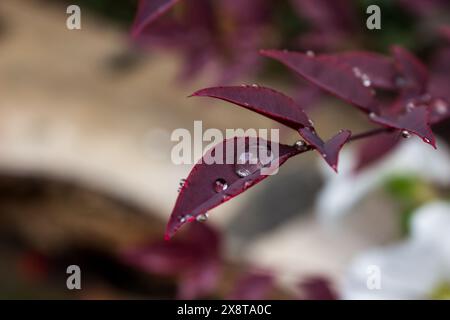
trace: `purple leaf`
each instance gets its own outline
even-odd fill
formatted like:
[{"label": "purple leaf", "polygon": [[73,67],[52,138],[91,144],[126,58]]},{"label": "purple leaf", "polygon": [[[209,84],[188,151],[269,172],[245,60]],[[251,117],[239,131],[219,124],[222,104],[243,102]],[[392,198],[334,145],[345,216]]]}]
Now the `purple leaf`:
[{"label": "purple leaf", "polygon": [[364,169],[381,159],[392,151],[398,144],[400,135],[398,131],[394,132],[388,132],[380,134],[367,138],[358,146],[357,155],[357,162],[354,168],[354,172],[359,172]]},{"label": "purple leaf", "polygon": [[271,50],[262,50],[261,54],[279,61],[295,71],[309,81],[336,96],[357,106],[367,112],[376,111],[376,105],[370,85],[370,79],[364,79],[358,76],[350,66],[333,56],[322,55],[318,56],[312,56],[298,52],[294,52]]},{"label": "purple leaf", "polygon": [[342,132],[327,142],[324,142],[317,134],[312,126],[312,122],[298,105],[290,98],[281,93],[268,88],[256,86],[242,86],[238,87],[217,87],[200,90],[193,94],[193,96],[206,96],[216,98],[236,104],[270,118],[298,131],[302,137],[316,149],[326,161],[335,171],[337,170],[338,154],[342,147],[351,135],[349,131]]},{"label": "purple leaf", "polygon": [[196,92],[191,96],[205,96],[219,99],[233,103],[263,115],[296,130],[305,127],[311,127],[311,121],[299,105],[295,103],[293,99],[283,94],[272,89],[258,86],[235,86],[233,87],[215,87],[203,89]]},{"label": "purple leaf", "polygon": [[402,78],[401,85],[401,89],[409,95],[420,95],[425,93],[428,82],[429,77],[427,68],[423,65],[421,61],[417,58],[410,52],[403,48],[399,46],[393,46],[391,50],[395,60],[395,65],[398,71]]},{"label": "purple leaf", "polygon": [[169,240],[183,224],[197,220],[204,220],[208,211],[238,195],[267,177],[278,169],[289,158],[303,151],[293,147],[264,140],[260,138],[238,137],[231,139],[225,140],[208,151],[194,167],[185,182],[178,197],[166,228],[165,238]]},{"label": "purple leaf", "polygon": [[273,277],[269,274],[255,273],[248,273],[237,280],[237,282],[231,293],[229,294],[228,299],[233,300],[258,300],[267,299],[270,292],[274,287],[274,281]]},{"label": "purple leaf", "polygon": [[388,127],[397,129],[402,130],[406,132],[406,134],[413,133],[417,135],[423,139],[423,141],[431,145],[436,149],[435,143],[435,139],[433,134],[429,125],[430,120],[429,117],[430,112],[427,106],[419,106],[406,111],[402,114],[394,115],[387,114],[379,115],[375,113],[370,113],[370,119],[374,122],[382,125]]},{"label": "purple leaf", "polygon": [[145,28],[162,15],[173,7],[179,0],[140,0],[138,6],[137,14],[135,18],[134,24],[132,29],[132,33],[133,37],[138,36]]},{"label": "purple leaf", "polygon": [[308,128],[303,128],[298,131],[302,137],[317,150],[326,162],[331,166],[333,170],[337,172],[338,160],[339,153],[345,143],[349,140],[351,136],[351,132],[347,130],[342,131],[333,137],[329,140],[325,142],[317,135],[314,129]]}]

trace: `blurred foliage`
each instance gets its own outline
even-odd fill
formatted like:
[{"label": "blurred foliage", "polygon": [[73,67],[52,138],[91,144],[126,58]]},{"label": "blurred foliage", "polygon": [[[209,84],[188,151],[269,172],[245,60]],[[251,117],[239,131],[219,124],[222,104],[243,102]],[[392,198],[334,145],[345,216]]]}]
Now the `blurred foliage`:
[{"label": "blurred foliage", "polygon": [[393,176],[386,182],[385,187],[389,195],[393,197],[396,202],[400,205],[401,216],[400,217],[400,225],[402,233],[405,235],[409,234],[410,228],[410,223],[414,210],[426,203],[439,198],[438,191],[430,184],[415,176]]},{"label": "blurred foliage", "polygon": [[[137,4],[138,0],[119,0],[121,1],[113,0],[77,0],[76,4],[80,6],[88,9],[103,17],[105,17],[114,21],[125,28],[129,28],[134,18],[135,13],[137,8]],[[64,0],[69,4],[73,4],[73,1]]]},{"label": "blurred foliage", "polygon": [[440,284],[435,290],[434,289],[431,295],[431,299],[448,300],[450,299],[450,284],[448,283],[442,283],[444,284]]}]

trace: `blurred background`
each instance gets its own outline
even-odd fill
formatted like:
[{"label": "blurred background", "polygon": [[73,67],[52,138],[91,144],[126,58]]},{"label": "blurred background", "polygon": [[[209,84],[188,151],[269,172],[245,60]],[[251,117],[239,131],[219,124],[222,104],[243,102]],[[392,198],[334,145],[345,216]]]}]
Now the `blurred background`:
[{"label": "blurred background", "polygon": [[[409,139],[390,155],[354,176],[345,166],[356,161],[356,146],[341,154],[342,175],[338,178],[321,165],[316,154],[306,154],[291,160],[274,176],[213,211],[207,223],[187,228],[172,242],[163,242],[164,228],[176,199],[180,180],[187,177],[192,165],[173,165],[170,156],[174,143],[169,139],[176,128],[193,130],[194,120],[203,120],[203,128],[279,128],[276,123],[258,115],[214,101],[186,97],[197,89],[219,84],[259,83],[290,94],[307,108],[319,131],[327,137],[345,127],[357,132],[369,127],[369,122],[355,110],[313,88],[278,65],[258,56],[258,49],[269,48],[331,52],[356,49],[387,53],[390,45],[401,44],[413,51],[436,73],[450,74],[450,35],[440,31],[443,25],[450,25],[449,1],[356,1],[230,1],[226,11],[221,0],[211,1],[215,9],[199,10],[210,1],[182,1],[139,39],[131,39],[130,34],[138,1],[88,0],[2,0],[0,4],[0,299],[30,299],[229,298],[330,299],[354,297],[346,279],[351,276],[354,258],[376,247],[384,247],[411,239],[410,224],[416,210],[430,203],[446,201],[449,195],[450,160],[446,145],[449,138],[448,122],[437,128],[440,139],[438,152],[417,143],[416,138]],[[450,276],[432,280],[426,290],[398,297],[448,297]],[[365,9],[370,4],[379,4],[382,14],[382,30],[367,30]],[[69,4],[78,4],[82,11],[82,30],[68,30],[66,9]],[[68,290],[66,268],[77,264],[81,270],[81,290]],[[297,133],[280,127],[280,142],[291,144],[297,140]],[[176,30],[165,19],[187,14]],[[420,272],[435,272],[422,266]],[[450,250],[443,259],[450,262]],[[424,260],[420,255],[409,262]],[[448,238],[442,240],[449,249]]]}]

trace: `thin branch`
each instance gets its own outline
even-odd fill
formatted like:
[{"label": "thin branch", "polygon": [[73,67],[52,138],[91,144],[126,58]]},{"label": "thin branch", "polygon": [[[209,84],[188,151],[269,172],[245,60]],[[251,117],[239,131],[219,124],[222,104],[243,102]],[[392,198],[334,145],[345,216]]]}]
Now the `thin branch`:
[{"label": "thin branch", "polygon": [[371,130],[368,131],[353,135],[350,137],[349,142],[358,140],[369,137],[384,133],[386,133],[394,131],[392,128],[379,128]]}]

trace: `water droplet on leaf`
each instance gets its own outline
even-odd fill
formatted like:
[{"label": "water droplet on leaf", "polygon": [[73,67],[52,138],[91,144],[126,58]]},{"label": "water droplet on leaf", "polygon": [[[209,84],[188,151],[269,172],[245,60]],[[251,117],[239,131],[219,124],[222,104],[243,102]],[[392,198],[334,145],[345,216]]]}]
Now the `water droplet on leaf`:
[{"label": "water droplet on leaf", "polygon": [[245,168],[239,167],[237,168],[236,169],[236,174],[240,177],[242,178],[245,177],[249,176],[251,174],[250,170],[249,170]]},{"label": "water droplet on leaf", "polygon": [[301,151],[306,149],[307,145],[304,140],[299,140],[294,143],[294,147],[298,150]]},{"label": "water droplet on leaf", "polygon": [[448,111],[448,103],[441,99],[436,99],[433,103],[433,107],[436,112],[440,115],[443,115],[447,113]]},{"label": "water droplet on leaf", "polygon": [[228,188],[228,184],[227,183],[224,179],[220,178],[214,182],[214,191],[218,193],[223,191],[227,189]]},{"label": "water droplet on leaf", "polygon": [[411,135],[409,131],[405,130],[402,130],[401,133],[402,137],[408,139],[406,138],[410,138]]},{"label": "water droplet on leaf", "polygon": [[201,214],[196,217],[196,220],[199,222],[206,222],[208,219],[208,214],[206,213],[202,214]]}]

